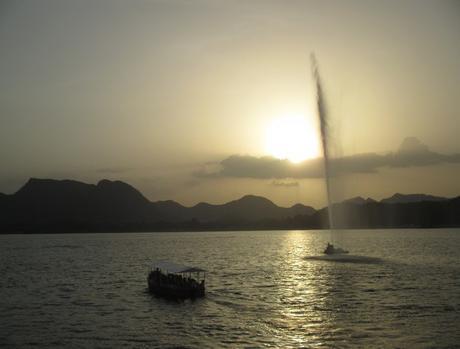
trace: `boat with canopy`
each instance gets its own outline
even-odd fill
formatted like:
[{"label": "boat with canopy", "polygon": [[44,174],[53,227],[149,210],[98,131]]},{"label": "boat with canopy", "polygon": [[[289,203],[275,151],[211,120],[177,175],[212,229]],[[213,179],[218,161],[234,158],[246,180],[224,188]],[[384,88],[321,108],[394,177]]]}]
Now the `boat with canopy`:
[{"label": "boat with canopy", "polygon": [[175,299],[197,298],[205,296],[205,285],[206,271],[198,267],[183,265],[166,261],[159,261],[152,264],[152,266],[147,278],[149,289],[149,291],[158,296]]}]

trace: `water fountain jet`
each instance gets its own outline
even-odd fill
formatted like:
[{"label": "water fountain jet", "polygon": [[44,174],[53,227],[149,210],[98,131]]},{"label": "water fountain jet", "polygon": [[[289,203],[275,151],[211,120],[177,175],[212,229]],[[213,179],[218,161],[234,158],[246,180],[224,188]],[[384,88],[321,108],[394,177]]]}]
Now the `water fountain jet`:
[{"label": "water fountain jet", "polygon": [[[329,125],[326,108],[318,65],[314,53],[311,56],[311,64],[313,77],[315,82],[316,92],[316,103],[319,122],[324,162],[324,170],[326,187],[328,210],[328,216],[329,228],[331,232],[331,240],[335,228],[331,190],[331,170],[330,166],[329,137]],[[383,262],[383,260],[379,258],[355,255],[349,255],[347,251],[330,243],[328,243],[323,255],[306,257],[307,260],[314,260],[329,261],[347,263],[352,263],[375,264]]]},{"label": "water fountain jet", "polygon": [[[332,239],[332,234],[335,228],[334,223],[333,208],[331,196],[331,185],[330,178],[331,174],[330,170],[329,145],[329,131],[328,133],[329,126],[325,102],[323,95],[323,91],[317,61],[313,53],[311,56],[311,66],[316,89],[316,100],[317,112],[320,128],[320,133],[323,153],[324,173],[326,188],[327,201],[328,209],[327,208],[329,228],[331,232],[331,241]],[[339,247],[335,247],[332,243],[328,243],[324,253],[328,255],[344,254],[349,252]]]}]

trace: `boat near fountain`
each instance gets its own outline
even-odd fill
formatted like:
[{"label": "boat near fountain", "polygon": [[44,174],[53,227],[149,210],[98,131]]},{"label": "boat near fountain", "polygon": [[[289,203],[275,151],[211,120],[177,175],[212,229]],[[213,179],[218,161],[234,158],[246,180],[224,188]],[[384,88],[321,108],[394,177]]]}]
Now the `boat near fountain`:
[{"label": "boat near fountain", "polygon": [[335,247],[332,243],[328,243],[326,248],[321,255],[308,256],[304,258],[305,260],[316,261],[322,261],[333,262],[346,263],[369,264],[376,264],[383,263],[382,259],[374,257],[354,255],[349,254],[349,251],[343,249],[339,247]]},{"label": "boat near fountain", "polygon": [[343,254],[347,254],[350,252],[339,247],[335,247],[333,244],[329,243],[328,242],[326,249],[324,250],[324,254],[329,255]]},{"label": "boat near fountain", "polygon": [[205,296],[205,283],[206,271],[200,268],[163,261],[160,261],[153,264],[147,278],[149,291],[157,296],[172,299],[193,299],[203,297]]}]

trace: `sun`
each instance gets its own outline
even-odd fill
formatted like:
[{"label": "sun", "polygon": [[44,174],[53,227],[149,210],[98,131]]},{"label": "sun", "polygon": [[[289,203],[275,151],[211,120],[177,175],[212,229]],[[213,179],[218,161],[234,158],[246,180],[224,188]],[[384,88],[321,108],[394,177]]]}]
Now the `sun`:
[{"label": "sun", "polygon": [[266,151],[271,155],[279,159],[286,159],[294,163],[298,163],[308,159],[315,158],[320,155],[320,145],[317,128],[313,124],[304,114],[290,114],[272,120],[268,126],[266,132]]}]

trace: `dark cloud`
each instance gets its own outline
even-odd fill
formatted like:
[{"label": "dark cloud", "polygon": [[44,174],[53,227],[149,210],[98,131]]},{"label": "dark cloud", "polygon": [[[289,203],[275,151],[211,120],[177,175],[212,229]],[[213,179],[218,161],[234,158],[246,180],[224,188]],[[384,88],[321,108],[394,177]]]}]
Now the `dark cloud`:
[{"label": "dark cloud", "polygon": [[[431,151],[427,146],[414,137],[409,137],[404,140],[397,151],[385,154],[368,153],[349,156],[333,159],[331,161],[331,169],[333,174],[366,173],[372,173],[383,167],[390,167],[394,168],[424,166],[433,165],[441,163],[460,163],[460,154],[442,154]],[[212,166],[214,170],[210,171],[208,166],[194,175],[201,177],[228,177],[251,178],[269,179],[298,178],[318,178],[323,177],[323,164],[322,159],[314,159],[298,164],[294,164],[286,160],[282,160],[271,157],[261,157],[233,155]]]},{"label": "dark cloud", "polygon": [[409,137],[404,140],[396,153],[392,153],[388,155],[388,166],[395,167],[425,166],[430,165],[434,165],[440,163],[460,163],[460,154],[442,154],[433,152],[424,144],[414,137]]},{"label": "dark cloud", "polygon": [[271,182],[271,185],[278,187],[283,187],[288,188],[293,187],[297,187],[299,186],[299,182],[295,181],[289,181],[275,180]]}]

